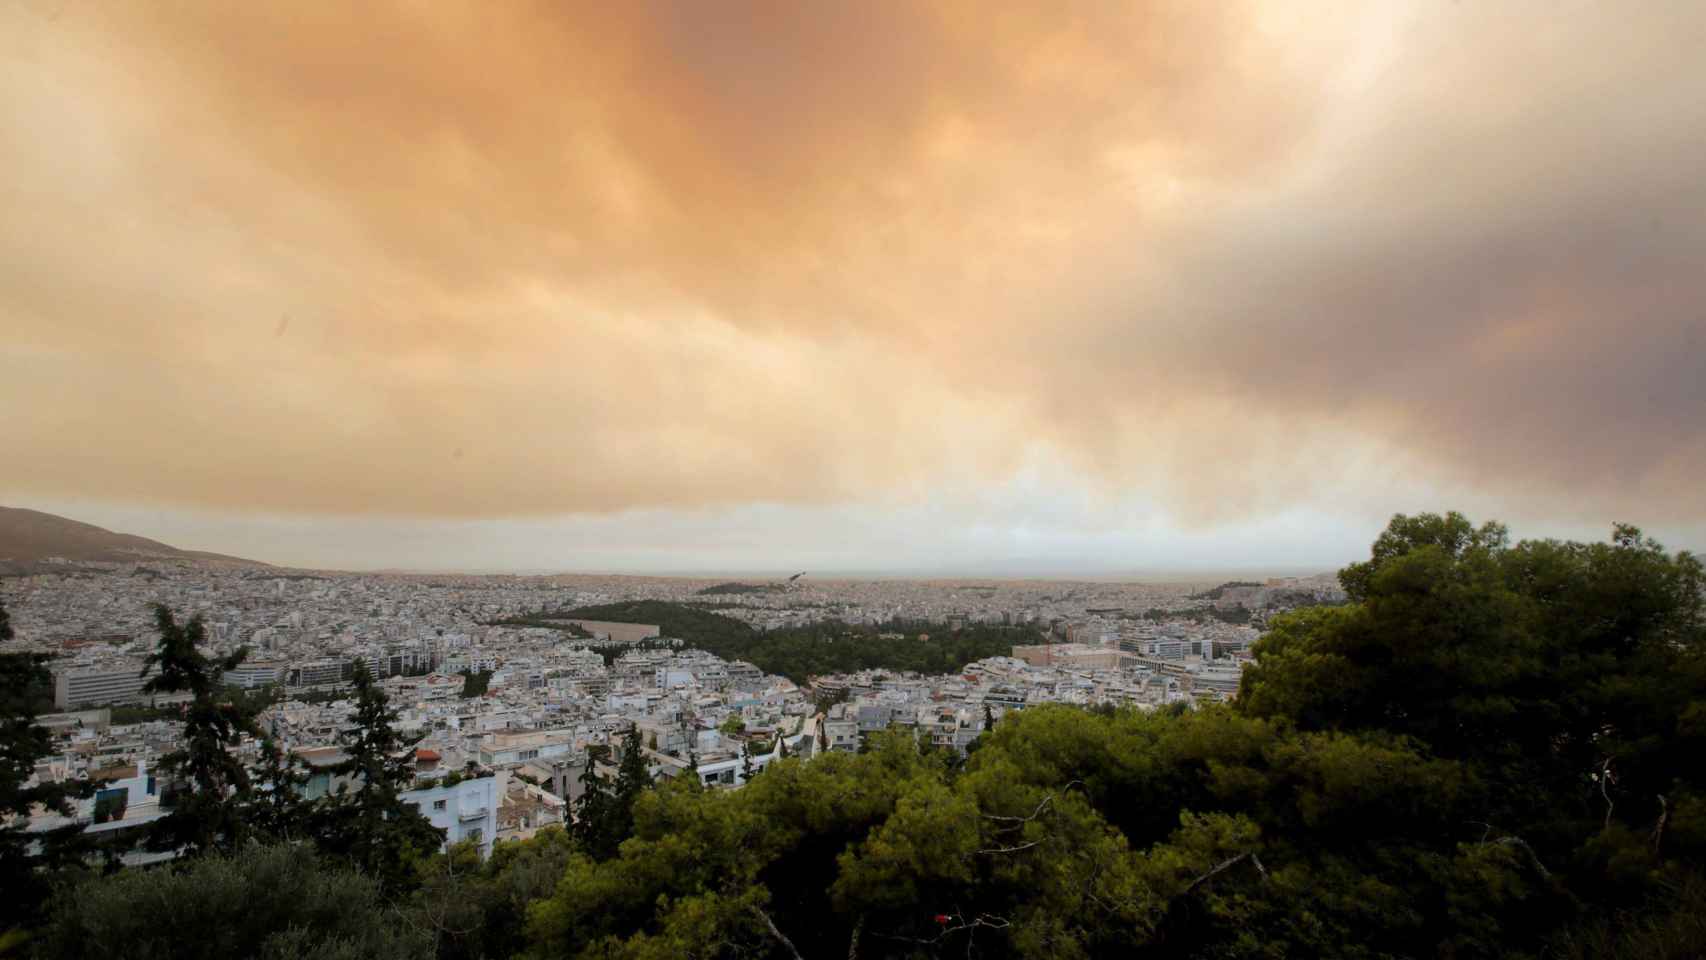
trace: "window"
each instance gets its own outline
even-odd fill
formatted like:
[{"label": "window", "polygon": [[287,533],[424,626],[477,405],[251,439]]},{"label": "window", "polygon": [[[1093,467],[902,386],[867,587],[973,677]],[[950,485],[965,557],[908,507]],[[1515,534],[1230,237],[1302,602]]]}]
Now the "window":
[{"label": "window", "polygon": [[443,811],[447,809],[447,800],[443,799],[433,801],[433,811]]},{"label": "window", "polygon": [[520,750],[519,759],[525,761],[535,759],[539,756],[539,750],[535,749]]},{"label": "window", "polygon": [[483,839],[483,835],[482,828],[477,827],[466,830],[463,835],[463,839],[471,840],[477,843]]}]

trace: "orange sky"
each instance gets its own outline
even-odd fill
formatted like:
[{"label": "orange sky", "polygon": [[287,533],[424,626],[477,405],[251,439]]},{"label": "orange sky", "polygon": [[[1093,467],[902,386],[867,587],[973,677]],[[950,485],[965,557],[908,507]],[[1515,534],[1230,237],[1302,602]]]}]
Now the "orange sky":
[{"label": "orange sky", "polygon": [[[1366,540],[1384,512],[1459,506],[1544,525],[1638,521],[1661,533],[1706,525],[1706,176],[1706,5],[1689,2],[1308,3],[840,4],[298,3],[16,0],[0,17],[0,502],[154,511],[152,534],[171,541],[199,516],[286,522],[475,524],[646,511],[734,520],[776,506],[805,538],[846,511],[923,510],[962,531],[1053,500],[1072,501],[1074,530],[1260,533],[1277,515],[1336,517]],[[850,545],[849,565],[871,567],[886,546]]]}]

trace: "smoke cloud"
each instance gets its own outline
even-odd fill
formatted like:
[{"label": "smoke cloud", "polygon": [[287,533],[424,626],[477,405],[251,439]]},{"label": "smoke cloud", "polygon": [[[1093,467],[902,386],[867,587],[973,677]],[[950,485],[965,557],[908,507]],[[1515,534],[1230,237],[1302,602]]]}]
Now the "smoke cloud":
[{"label": "smoke cloud", "polygon": [[1389,508],[1393,490],[1464,494],[1518,516],[1706,522],[1706,270],[1705,7],[1692,3],[1343,4],[1114,2],[1015,12],[977,3],[370,4],[37,3],[0,13],[0,450],[0,493],[224,510],[474,518],[651,509],[915,502],[998,485],[1043,461],[1113,505],[1139,499],[1181,524],[1225,522],[1286,509]]}]

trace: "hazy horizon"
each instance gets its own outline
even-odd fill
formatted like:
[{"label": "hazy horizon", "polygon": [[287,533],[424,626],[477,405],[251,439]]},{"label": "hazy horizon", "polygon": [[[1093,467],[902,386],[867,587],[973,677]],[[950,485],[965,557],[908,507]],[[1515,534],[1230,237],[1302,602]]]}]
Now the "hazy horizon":
[{"label": "hazy horizon", "polygon": [[[904,539],[911,518],[878,510],[843,521],[852,525],[888,523],[886,553],[894,562],[860,566],[834,562],[847,554],[835,548],[765,540],[765,527],[778,527],[797,538],[802,528],[772,514],[765,523],[748,513],[688,517],[667,513],[588,518],[531,518],[448,524],[405,518],[347,518],[340,520],[238,516],[54,501],[19,501],[3,505],[37,510],[160,541],[176,548],[225,554],[287,568],[365,573],[549,576],[566,575],[748,580],[781,579],[803,571],[812,579],[1017,580],[1178,583],[1331,574],[1349,562],[1364,559],[1379,527],[1341,529],[1317,517],[1307,517],[1291,528],[1269,526],[1268,535],[1245,543],[1246,528],[1168,538],[1160,545],[1105,532],[1047,542],[1050,554],[990,553],[988,541],[962,536],[945,548],[932,527],[927,538]],[[698,566],[680,561],[670,539],[685,534],[700,544],[722,540],[727,564]],[[1605,539],[1606,529],[1557,527],[1552,529],[1512,528],[1512,538]],[[1660,528],[1646,532],[1680,550],[1693,547]],[[342,546],[344,562],[317,563],[312,558]],[[527,548],[493,555],[493,543],[519,544]],[[1152,554],[1174,557],[1171,563],[1144,559]],[[616,547],[598,545],[614,537],[624,542]]]}]

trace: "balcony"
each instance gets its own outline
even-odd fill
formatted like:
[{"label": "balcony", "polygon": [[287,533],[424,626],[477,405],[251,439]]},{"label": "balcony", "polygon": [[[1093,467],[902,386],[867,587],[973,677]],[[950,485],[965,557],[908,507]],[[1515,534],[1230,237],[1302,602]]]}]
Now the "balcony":
[{"label": "balcony", "polygon": [[480,820],[486,818],[488,811],[488,807],[484,806],[477,807],[465,807],[460,809],[458,813],[458,819],[462,821]]}]

